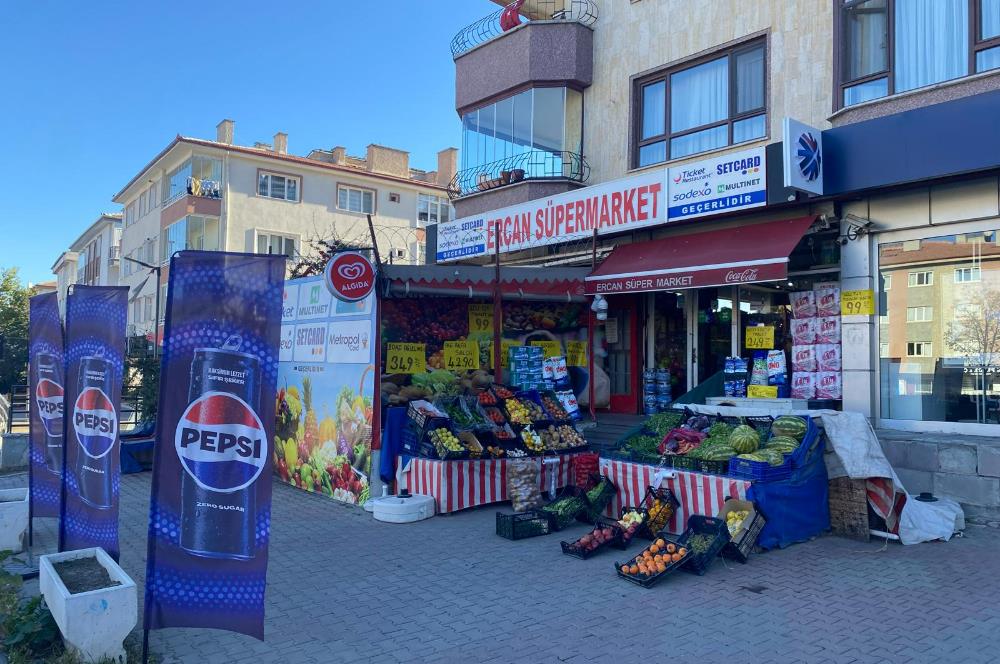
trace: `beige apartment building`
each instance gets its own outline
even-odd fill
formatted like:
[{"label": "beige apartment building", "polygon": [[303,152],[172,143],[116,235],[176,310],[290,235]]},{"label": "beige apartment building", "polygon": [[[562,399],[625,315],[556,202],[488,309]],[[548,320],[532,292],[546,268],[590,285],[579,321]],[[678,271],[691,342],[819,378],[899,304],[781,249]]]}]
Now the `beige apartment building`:
[{"label": "beige apartment building", "polygon": [[[426,227],[454,216],[445,188],[455,173],[457,149],[443,149],[438,155],[438,169],[430,172],[411,168],[407,151],[371,144],[363,157],[349,156],[344,148],[315,149],[300,157],[289,152],[287,134],[276,132],[270,144],[239,145],[235,140],[235,122],[223,119],[214,140],[178,136],[136,174],[112,199],[124,207],[121,249],[123,260],[120,284],[131,286],[130,334],[151,334],[156,320],[162,321],[169,257],[178,250],[193,249],[284,254],[290,265],[314,250],[311,240],[335,238],[356,246],[371,246],[367,217],[372,215],[381,256],[386,262],[410,264],[424,262]],[[158,316],[145,303],[156,300],[156,281],[149,266],[160,269],[160,311]]]},{"label": "beige apartment building", "polygon": [[101,286],[117,285],[120,271],[120,249],[122,229],[122,215],[118,213],[102,213],[57,259],[51,269],[56,278],[56,291],[61,312],[65,314],[66,296],[69,288],[74,284]]}]

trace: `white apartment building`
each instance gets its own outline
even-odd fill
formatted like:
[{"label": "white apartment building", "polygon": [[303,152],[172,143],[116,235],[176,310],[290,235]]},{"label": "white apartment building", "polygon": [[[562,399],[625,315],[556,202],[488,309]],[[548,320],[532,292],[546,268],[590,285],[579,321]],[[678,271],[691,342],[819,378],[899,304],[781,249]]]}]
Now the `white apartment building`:
[{"label": "white apartment building", "polygon": [[343,147],[313,150],[303,157],[288,153],[288,135],[275,133],[272,144],[236,145],[232,119],[218,123],[216,141],[178,136],[134,176],[112,199],[124,207],[121,284],[131,286],[130,335],[153,333],[156,278],[148,278],[152,270],[127,259],[133,259],[161,269],[160,317],[162,321],[169,258],[176,250],[193,249],[286,254],[292,266],[296,258],[312,252],[311,239],[337,237],[347,242],[370,244],[367,215],[372,214],[382,260],[397,263],[424,263],[426,226],[454,217],[446,190],[457,165],[457,148],[439,151],[437,171],[410,169],[408,152],[372,144],[364,157],[349,156]]},{"label": "white apartment building", "polygon": [[69,249],[61,254],[52,267],[52,271],[56,276],[57,291],[61,313],[65,313],[65,300],[68,289],[73,284],[108,286],[118,285],[120,266],[120,247],[122,232],[122,215],[118,213],[102,213],[71,245]]}]

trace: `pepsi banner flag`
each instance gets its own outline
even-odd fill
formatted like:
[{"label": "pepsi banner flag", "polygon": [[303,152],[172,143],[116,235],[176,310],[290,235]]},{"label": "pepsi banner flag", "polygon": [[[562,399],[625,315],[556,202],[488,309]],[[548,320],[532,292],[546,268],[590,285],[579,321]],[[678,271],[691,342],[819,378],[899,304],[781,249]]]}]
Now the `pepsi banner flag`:
[{"label": "pepsi banner flag", "polygon": [[171,259],[150,513],[146,583],[145,630],[172,627],[205,627],[237,631],[263,640],[264,597],[268,551],[275,403],[285,257],[184,250]]},{"label": "pepsi banner flag", "polygon": [[120,484],[119,431],[119,410],[124,370],[128,288],[75,285],[67,298],[66,321],[65,445],[63,477],[62,513],[60,523],[60,551],[99,546],[117,560],[119,555],[118,503]]},{"label": "pepsi banner flag", "polygon": [[58,517],[60,510],[61,477],[63,461],[64,365],[63,333],[57,296],[54,292],[33,296],[29,302],[29,394],[31,395],[29,428],[29,464],[30,508],[32,517]]}]

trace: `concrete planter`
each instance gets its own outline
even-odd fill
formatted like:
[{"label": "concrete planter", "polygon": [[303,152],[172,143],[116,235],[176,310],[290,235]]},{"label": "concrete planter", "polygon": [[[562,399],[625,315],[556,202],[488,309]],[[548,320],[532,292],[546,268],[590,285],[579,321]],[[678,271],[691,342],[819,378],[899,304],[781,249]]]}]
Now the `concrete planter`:
[{"label": "concrete planter", "polygon": [[0,550],[9,550],[16,553],[22,551],[24,547],[24,539],[29,519],[29,493],[27,488],[0,490]]},{"label": "concrete planter", "polygon": [[[40,556],[40,585],[41,591],[68,648],[76,653],[84,662],[96,662],[106,659],[124,663],[126,659],[123,641],[138,622],[137,591],[135,583],[102,548],[91,548]],[[95,558],[113,580],[120,584],[71,595],[52,565],[82,558]]]}]

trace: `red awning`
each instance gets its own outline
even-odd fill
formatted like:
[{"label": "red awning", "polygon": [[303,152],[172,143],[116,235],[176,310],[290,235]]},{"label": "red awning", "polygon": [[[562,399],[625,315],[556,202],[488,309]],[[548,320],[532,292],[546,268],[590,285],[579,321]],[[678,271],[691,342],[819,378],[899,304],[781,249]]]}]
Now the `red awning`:
[{"label": "red awning", "polygon": [[614,249],[603,262],[586,280],[586,293],[591,294],[611,294],[683,289],[780,280],[787,278],[788,256],[815,220],[815,216],[755,224],[737,228],[721,229],[619,246]]},{"label": "red awning", "polygon": [[[420,265],[416,266],[383,266],[383,272],[387,285],[386,296],[402,296],[428,294],[432,295],[477,298],[492,298],[494,291],[495,268],[491,266],[461,266]],[[584,279],[589,272],[587,268],[572,267],[554,268],[522,267],[502,267],[500,273],[500,288],[503,299],[551,300],[584,301]]]}]

